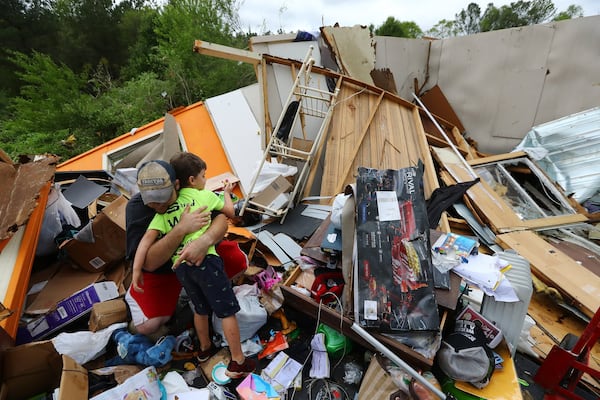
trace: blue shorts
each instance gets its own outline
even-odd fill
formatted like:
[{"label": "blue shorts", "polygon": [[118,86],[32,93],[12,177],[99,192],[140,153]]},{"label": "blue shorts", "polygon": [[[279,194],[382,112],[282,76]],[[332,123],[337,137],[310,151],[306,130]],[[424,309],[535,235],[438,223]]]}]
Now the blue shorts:
[{"label": "blue shorts", "polygon": [[241,309],[232,288],[231,282],[225,273],[222,259],[214,255],[207,255],[200,266],[190,265],[184,262],[175,270],[177,277],[181,283],[194,306],[195,312],[201,315],[209,315],[212,310],[218,318],[225,318],[236,314]]}]

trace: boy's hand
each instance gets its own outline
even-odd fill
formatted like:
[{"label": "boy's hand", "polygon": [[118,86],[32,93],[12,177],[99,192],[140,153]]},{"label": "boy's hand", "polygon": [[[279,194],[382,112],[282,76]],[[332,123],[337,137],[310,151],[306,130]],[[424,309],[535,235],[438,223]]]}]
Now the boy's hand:
[{"label": "boy's hand", "polygon": [[185,232],[186,234],[198,231],[199,230],[210,223],[210,212],[206,210],[208,206],[203,206],[192,212],[190,212],[190,208],[188,204],[185,209],[181,216],[181,218],[177,225],[177,227]]},{"label": "boy's hand", "polygon": [[143,286],[143,275],[141,270],[133,270],[132,279],[131,285],[135,291],[142,293],[144,292],[144,291],[141,286]]},{"label": "boy's hand", "polygon": [[235,183],[233,183],[227,179],[224,181],[222,182],[224,183],[224,187],[223,189],[226,194],[231,194],[235,186]]}]

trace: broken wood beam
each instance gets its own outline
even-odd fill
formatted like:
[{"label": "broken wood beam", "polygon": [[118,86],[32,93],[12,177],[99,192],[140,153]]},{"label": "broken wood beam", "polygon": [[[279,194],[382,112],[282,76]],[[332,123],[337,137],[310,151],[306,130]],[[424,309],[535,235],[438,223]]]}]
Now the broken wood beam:
[{"label": "broken wood beam", "polygon": [[258,53],[226,46],[195,39],[193,51],[201,54],[208,55],[225,59],[249,63],[256,66],[261,62],[262,58]]}]

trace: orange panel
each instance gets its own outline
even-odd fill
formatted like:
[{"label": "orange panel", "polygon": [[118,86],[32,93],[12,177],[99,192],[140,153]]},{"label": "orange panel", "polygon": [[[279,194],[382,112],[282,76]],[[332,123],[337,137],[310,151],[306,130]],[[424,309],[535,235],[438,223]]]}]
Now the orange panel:
[{"label": "orange panel", "polygon": [[51,185],[49,181],[41,190],[37,205],[30,216],[25,229],[11,278],[6,293],[5,299],[3,304],[8,308],[14,311],[13,315],[1,322],[0,324],[11,337],[15,338],[20,317],[20,312],[23,308],[26,294],[28,290],[30,276],[36,249]]}]

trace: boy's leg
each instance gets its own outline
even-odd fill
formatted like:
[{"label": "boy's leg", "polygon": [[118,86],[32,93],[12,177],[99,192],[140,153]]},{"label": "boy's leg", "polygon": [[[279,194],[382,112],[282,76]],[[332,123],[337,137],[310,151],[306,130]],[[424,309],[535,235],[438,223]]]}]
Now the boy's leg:
[{"label": "boy's leg", "polygon": [[245,357],[241,349],[240,334],[238,322],[235,314],[224,318],[222,320],[223,333],[228,344],[231,355],[232,360],[236,361],[239,365],[240,364],[244,363]]},{"label": "boy's leg", "polygon": [[200,350],[203,351],[208,350],[212,345],[212,343],[209,332],[209,320],[208,315],[201,315],[194,312],[194,325],[200,344]]},{"label": "boy's leg", "polygon": [[194,312],[194,327],[200,343],[200,349],[197,357],[198,361],[203,362],[207,360],[218,351],[212,344],[209,327],[209,318],[210,308],[209,303],[205,296],[200,283],[204,278],[198,278],[197,274],[203,275],[201,271],[205,271],[204,262],[199,266],[190,265],[184,262],[176,269],[177,277],[185,289],[187,295],[192,303]]}]

